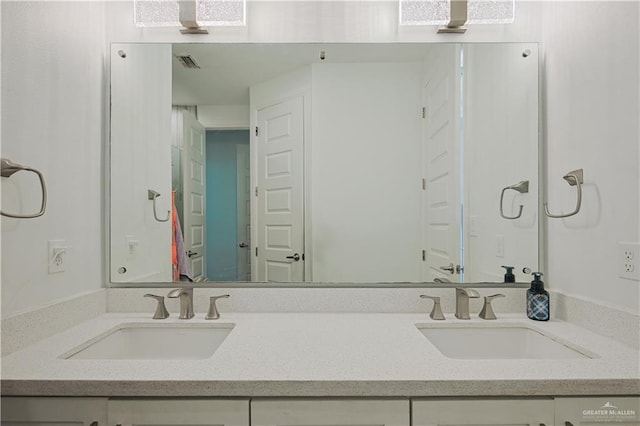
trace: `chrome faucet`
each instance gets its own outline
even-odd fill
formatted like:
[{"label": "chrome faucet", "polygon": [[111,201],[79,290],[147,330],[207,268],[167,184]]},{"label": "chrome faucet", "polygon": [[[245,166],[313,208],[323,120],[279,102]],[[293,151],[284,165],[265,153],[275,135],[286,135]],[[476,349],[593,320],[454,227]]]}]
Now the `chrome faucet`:
[{"label": "chrome faucet", "polygon": [[178,288],[168,293],[167,297],[172,298],[180,298],[180,312],[179,319],[189,319],[194,317],[193,298],[193,288]]},{"label": "chrome faucet", "polygon": [[458,287],[456,290],[456,304],[455,317],[459,319],[468,320],[470,319],[469,312],[469,298],[479,298],[479,294],[476,290],[468,288],[467,289]]}]

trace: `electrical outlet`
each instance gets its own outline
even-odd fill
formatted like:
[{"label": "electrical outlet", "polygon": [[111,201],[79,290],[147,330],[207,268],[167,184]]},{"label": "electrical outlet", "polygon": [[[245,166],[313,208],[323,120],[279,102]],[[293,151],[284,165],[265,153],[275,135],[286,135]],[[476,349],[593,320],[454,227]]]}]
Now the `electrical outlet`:
[{"label": "electrical outlet", "polygon": [[63,272],[65,271],[66,251],[66,242],[63,240],[48,240],[48,270],[49,274]]},{"label": "electrical outlet", "polygon": [[621,278],[629,279],[637,281],[640,281],[640,243],[635,243],[619,242],[619,247],[617,259],[620,271],[619,274]]}]

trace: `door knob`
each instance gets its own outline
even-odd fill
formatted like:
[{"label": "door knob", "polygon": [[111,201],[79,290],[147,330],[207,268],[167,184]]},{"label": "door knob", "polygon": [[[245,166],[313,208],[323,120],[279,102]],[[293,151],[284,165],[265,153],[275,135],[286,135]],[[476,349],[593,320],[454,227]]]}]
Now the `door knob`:
[{"label": "door knob", "polygon": [[187,253],[187,255],[190,259],[193,256],[195,256],[199,254],[196,252],[192,252],[190,249]]},{"label": "door knob", "polygon": [[452,274],[454,274],[455,270],[455,267],[453,263],[449,263],[451,264],[447,266],[441,266],[440,269],[443,270],[450,272]]},{"label": "door knob", "polygon": [[298,261],[300,260],[300,255],[297,253],[295,253],[295,254],[291,256],[287,256],[286,258],[288,259],[292,259],[297,262]]},{"label": "door knob", "polygon": [[246,243],[245,242],[241,242],[240,244],[239,242],[239,247],[242,248],[246,248],[250,246]]}]

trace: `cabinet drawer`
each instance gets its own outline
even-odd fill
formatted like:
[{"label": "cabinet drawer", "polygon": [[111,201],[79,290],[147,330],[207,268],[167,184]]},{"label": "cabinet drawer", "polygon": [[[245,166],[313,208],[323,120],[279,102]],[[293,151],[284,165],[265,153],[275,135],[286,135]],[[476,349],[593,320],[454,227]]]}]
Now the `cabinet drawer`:
[{"label": "cabinet drawer", "polygon": [[196,426],[200,425],[233,426],[249,426],[249,400],[214,400],[210,399],[186,400],[123,400],[113,399],[108,402],[108,424],[112,426],[116,425],[129,426],[134,425],[138,426],[153,425],[173,426],[184,425]]},{"label": "cabinet drawer", "polygon": [[349,426],[353,425],[362,426],[410,426],[410,407],[409,400],[283,400],[253,400],[251,404],[252,426]]},{"label": "cabinet drawer", "polygon": [[460,426],[466,425],[483,426],[487,425],[552,426],[554,419],[554,408],[553,399],[459,399],[413,400],[412,406],[413,420],[413,426],[455,425]]},{"label": "cabinet drawer", "polygon": [[107,398],[77,398],[33,397],[1,397],[1,426],[102,426],[106,426]]},{"label": "cabinet drawer", "polygon": [[580,397],[576,398],[568,397],[566,398],[557,398],[555,401],[555,418],[557,426],[575,426],[598,425],[604,423],[613,423],[617,426],[636,426],[640,425],[640,397]]}]

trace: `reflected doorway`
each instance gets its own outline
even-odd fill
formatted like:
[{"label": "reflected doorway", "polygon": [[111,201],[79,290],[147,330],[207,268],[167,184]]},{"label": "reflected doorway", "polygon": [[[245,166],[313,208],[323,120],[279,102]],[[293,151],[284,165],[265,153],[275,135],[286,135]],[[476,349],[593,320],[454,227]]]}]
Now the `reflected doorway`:
[{"label": "reflected doorway", "polygon": [[206,130],[206,221],[207,257],[207,278],[211,281],[251,281],[250,230],[250,180],[249,129],[243,130]]}]

